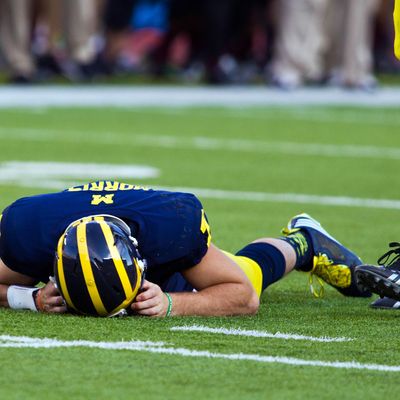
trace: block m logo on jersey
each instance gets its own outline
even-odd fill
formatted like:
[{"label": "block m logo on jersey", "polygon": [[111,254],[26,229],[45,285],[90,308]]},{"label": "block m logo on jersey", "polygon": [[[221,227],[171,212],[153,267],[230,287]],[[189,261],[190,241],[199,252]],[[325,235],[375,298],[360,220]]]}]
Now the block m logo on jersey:
[{"label": "block m logo on jersey", "polygon": [[114,202],[114,194],[108,194],[103,196],[101,195],[93,195],[92,198],[91,204],[94,205],[98,205],[102,203],[109,204],[113,204]]}]

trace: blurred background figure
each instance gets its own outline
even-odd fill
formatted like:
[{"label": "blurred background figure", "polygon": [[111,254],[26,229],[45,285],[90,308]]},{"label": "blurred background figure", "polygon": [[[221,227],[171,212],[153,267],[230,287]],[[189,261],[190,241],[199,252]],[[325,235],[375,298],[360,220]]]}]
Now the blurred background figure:
[{"label": "blurred background figure", "polygon": [[268,81],[277,87],[288,90],[307,85],[333,85],[342,87],[369,90],[376,86],[375,73],[391,73],[399,71],[399,63],[393,55],[393,0],[147,0],[0,0],[0,51],[8,66],[9,80],[16,83],[41,82],[61,76],[72,81],[85,81],[117,75],[164,79],[193,83],[226,84],[264,84],[266,71]]},{"label": "blurred background figure", "polygon": [[83,81],[90,80],[97,74],[95,33],[98,28],[97,23],[98,16],[96,0],[36,0],[37,4],[36,13],[36,50],[38,68],[42,75],[48,73],[64,73],[71,81]]},{"label": "blurred background figure", "polygon": [[103,59],[108,66],[110,72],[130,72],[134,73],[143,72],[147,66],[149,57],[161,46],[170,28],[170,0],[107,0],[105,6],[104,12],[105,40],[105,46],[103,54]]},{"label": "blurred background figure", "polygon": [[272,84],[283,89],[294,89],[305,83],[320,83],[325,75],[323,60],[323,56],[326,51],[327,43],[327,39],[325,29],[327,11],[330,0],[278,0],[276,16],[277,17],[276,32],[276,40],[274,45],[273,58],[271,64],[271,80]]},{"label": "blurred background figure", "polygon": [[358,88],[368,90],[376,87],[376,80],[373,74],[373,37],[375,18],[378,10],[379,0],[330,0],[328,10],[328,36],[327,71],[331,84],[351,88]]},{"label": "blurred background figure", "polygon": [[[393,19],[393,12],[394,0],[380,0],[375,23],[374,52],[375,69],[380,72],[392,74],[398,72],[400,64],[393,55],[394,28]],[[400,24],[400,5],[399,0],[396,0],[396,4],[398,8],[399,18],[398,24]],[[399,27],[399,34],[400,32],[400,25]]]},{"label": "blurred background figure", "polygon": [[[73,80],[83,80],[90,79],[93,75],[93,64],[96,54],[95,46],[92,39],[96,26],[96,5],[95,0],[0,0],[0,42],[2,51],[10,73],[10,81],[16,83],[26,83],[33,82],[49,74],[59,74],[64,72]],[[60,41],[61,33],[65,51],[68,56],[69,63],[65,65],[65,72],[56,59],[57,47]]]},{"label": "blurred background figure", "polygon": [[31,41],[31,27],[32,5],[31,0],[0,0],[0,45],[6,63],[10,73],[10,81],[17,83],[22,83],[29,82],[33,79],[35,68],[30,49]]},{"label": "blurred background figure", "polygon": [[277,35],[274,47],[274,54],[271,66],[271,79],[273,84],[284,89],[293,89],[305,83],[312,84],[321,84],[325,82],[333,85],[351,88],[371,89],[376,86],[376,81],[373,75],[373,39],[375,20],[380,0],[278,0],[278,13]]},{"label": "blurred background figure", "polygon": [[400,61],[400,2],[399,0],[395,0],[395,6],[393,14],[394,24],[395,37],[394,44],[394,49],[395,55]]}]

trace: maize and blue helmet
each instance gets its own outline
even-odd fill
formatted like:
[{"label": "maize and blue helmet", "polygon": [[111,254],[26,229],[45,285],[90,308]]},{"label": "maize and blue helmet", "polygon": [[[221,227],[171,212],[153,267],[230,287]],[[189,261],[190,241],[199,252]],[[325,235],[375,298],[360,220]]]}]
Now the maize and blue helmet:
[{"label": "maize and blue helmet", "polygon": [[102,316],[111,316],[123,313],[136,297],[143,281],[145,269],[145,261],[141,258],[137,249],[137,240],[132,237],[129,226],[119,218],[108,215],[96,215],[83,218],[70,224],[59,240],[56,253],[54,269],[56,284],[69,309],[85,315]]}]

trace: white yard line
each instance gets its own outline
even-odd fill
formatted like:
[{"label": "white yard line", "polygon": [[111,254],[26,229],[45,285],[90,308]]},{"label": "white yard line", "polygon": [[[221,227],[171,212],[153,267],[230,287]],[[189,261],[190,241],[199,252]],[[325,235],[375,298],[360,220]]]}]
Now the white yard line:
[{"label": "white yard line", "polygon": [[235,201],[249,201],[262,202],[285,203],[308,204],[332,206],[370,208],[400,210],[400,200],[380,199],[357,198],[341,196],[324,196],[304,194],[288,193],[276,193],[256,192],[234,191],[213,189],[201,188],[177,187],[161,187],[167,190],[188,192],[193,193],[202,198],[221,199]]},{"label": "white yard line", "polygon": [[196,357],[212,359],[222,359],[234,361],[249,361],[272,364],[282,364],[294,366],[326,367],[340,369],[351,369],[386,372],[400,372],[400,365],[368,364],[355,361],[335,361],[309,360],[290,357],[261,355],[257,354],[231,353],[218,353],[205,350],[198,350],[168,346],[161,342],[144,342],[140,341],[124,342],[100,342],[73,340],[74,341],[65,341],[54,339],[46,339],[1,335],[0,338],[0,348],[64,348],[79,347],[94,348],[108,350],[119,350],[138,351],[159,354],[176,355],[186,357]]},{"label": "white yard line", "polygon": [[348,91],[335,88],[306,88],[297,90],[290,93],[261,86],[233,87],[189,87],[177,86],[173,87],[147,86],[42,86],[25,88],[5,86],[0,88],[0,108],[21,107],[33,108],[48,107],[149,107],[180,107],[203,106],[234,107],[265,106],[332,105],[336,106],[351,105],[363,107],[398,107],[400,103],[400,89],[390,87],[382,88],[372,93],[368,93],[360,91]]},{"label": "white yard line", "polygon": [[[157,169],[147,166],[142,166],[110,164],[77,164],[73,163],[8,161],[0,164],[0,184],[28,187],[61,190],[86,181],[100,179],[104,180],[119,177],[125,179],[145,179],[157,177],[159,173]],[[341,196],[324,196],[308,194],[288,193],[277,193],[242,191],[189,187],[178,187],[150,185],[154,188],[193,193],[202,198],[218,199],[222,200],[283,203],[310,204],[333,206],[370,208],[400,210],[400,200],[382,199],[360,198]]]},{"label": "white yard line", "polygon": [[170,328],[171,331],[188,332],[199,332],[229,335],[250,337],[265,338],[281,339],[286,340],[302,340],[316,342],[348,342],[354,339],[343,337],[318,337],[295,334],[287,334],[278,332],[276,333],[272,333],[264,331],[250,330],[227,328],[214,328],[205,326],[193,325],[188,326],[177,326]]},{"label": "white yard line", "polygon": [[[398,210],[400,210],[400,200],[380,199],[373,199],[330,196],[324,196],[290,193],[275,193],[257,192],[235,191],[214,189],[187,187],[164,186],[152,185],[151,188],[165,190],[192,193],[196,195],[200,198],[233,201],[244,201],[274,203],[305,204],[328,206],[351,207]],[[14,186],[60,190],[80,184],[82,184],[81,180],[77,181],[53,180],[44,178],[37,181],[25,178],[9,181],[2,181],[0,176],[0,184],[5,183]]]},{"label": "white yard line", "polygon": [[150,166],[130,164],[123,165],[109,164],[87,163],[45,162],[23,161],[25,162],[16,161],[0,162],[0,182],[17,182],[21,179],[39,183],[41,179],[54,179],[63,180],[66,176],[70,179],[80,180],[84,177],[89,177],[93,180],[103,180],[104,176],[110,175],[117,176],[121,179],[131,179],[136,177],[138,179],[149,179],[159,177],[160,171],[156,168]]},{"label": "white yard line", "polygon": [[170,135],[136,134],[123,134],[115,132],[61,131],[56,132],[45,128],[39,129],[4,127],[0,127],[0,138],[38,142],[76,143],[77,139],[81,143],[88,143],[110,145],[136,146],[172,149],[192,149],[202,151],[227,151],[264,154],[282,154],[294,156],[307,156],[345,158],[356,158],[400,160],[400,148],[356,145],[344,145],[317,143],[306,143],[256,140],[229,138],[216,138],[200,136],[191,137]]}]

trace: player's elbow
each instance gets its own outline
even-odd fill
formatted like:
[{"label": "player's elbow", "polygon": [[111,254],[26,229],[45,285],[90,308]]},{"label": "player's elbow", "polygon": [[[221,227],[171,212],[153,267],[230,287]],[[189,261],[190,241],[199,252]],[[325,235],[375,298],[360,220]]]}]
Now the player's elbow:
[{"label": "player's elbow", "polygon": [[250,299],[249,298],[247,309],[248,307],[248,313],[249,315],[253,315],[257,314],[259,307],[260,303],[259,298],[257,294],[253,289],[252,292]]},{"label": "player's elbow", "polygon": [[246,292],[245,296],[243,296],[244,301],[243,301],[242,305],[244,309],[243,314],[251,315],[255,315],[258,311],[260,303],[259,298],[252,286],[246,286]]}]

